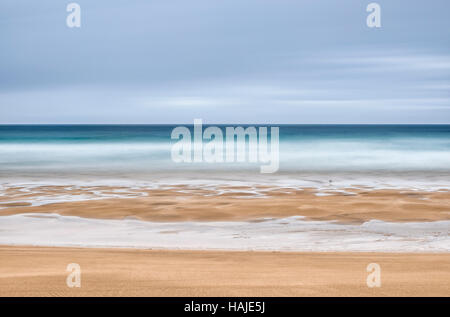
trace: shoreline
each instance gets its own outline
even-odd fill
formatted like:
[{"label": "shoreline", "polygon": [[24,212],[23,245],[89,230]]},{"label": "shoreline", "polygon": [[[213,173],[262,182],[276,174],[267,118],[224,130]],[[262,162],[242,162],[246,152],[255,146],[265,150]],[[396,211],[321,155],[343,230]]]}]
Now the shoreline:
[{"label": "shoreline", "polygon": [[203,188],[175,185],[164,190],[123,187],[92,187],[40,186],[25,190],[19,186],[3,189],[0,200],[0,241],[2,245],[80,246],[110,248],[114,247],[177,250],[271,250],[309,252],[331,251],[344,252],[448,252],[450,244],[450,191],[438,191],[434,192],[382,190],[347,188],[336,190],[332,188],[322,192],[309,188],[286,188],[234,186]]},{"label": "shoreline", "polygon": [[[413,254],[334,252],[281,252],[243,251],[131,250],[52,247],[32,247],[0,246],[0,296],[397,296],[450,296],[450,253],[442,254]],[[78,263],[81,268],[81,288],[68,288],[66,282],[67,273],[66,268],[69,263]],[[368,273],[366,269],[369,263],[378,263],[381,268],[381,288],[369,288],[366,283]]]},{"label": "shoreline", "polygon": [[419,252],[445,253],[450,251],[449,247],[450,243],[449,233],[450,221],[419,222],[411,223],[397,223],[372,220],[361,224],[345,224],[329,221],[318,221],[306,220],[301,217],[273,218],[256,221],[200,222],[185,221],[179,222],[155,222],[133,219],[113,220],[83,218],[72,216],[62,216],[55,214],[21,214],[0,217],[0,245],[25,245],[75,247],[152,249],[167,250],[239,250],[317,252],[325,251],[346,252],[394,252],[398,253]]},{"label": "shoreline", "polygon": [[204,252],[235,253],[262,253],[299,254],[321,254],[325,255],[340,254],[345,254],[364,255],[368,254],[375,255],[424,255],[450,255],[450,250],[436,251],[402,251],[398,250],[390,251],[386,250],[380,251],[367,251],[363,250],[341,251],[330,250],[326,251],[321,250],[317,251],[305,250],[307,251],[275,249],[236,249],[200,248],[196,249],[153,247],[125,246],[127,247],[117,246],[82,246],[74,245],[70,246],[50,245],[17,244],[16,244],[0,244],[0,248],[20,248],[68,249],[95,250],[126,251],[176,252]]},{"label": "shoreline", "polygon": [[73,216],[96,219],[133,219],[156,222],[176,222],[197,221],[201,222],[224,221],[258,221],[265,218],[279,219],[289,217],[300,216],[313,221],[335,221],[345,224],[361,224],[368,221],[377,220],[388,222],[424,222],[450,220],[450,190],[429,191],[381,189],[366,189],[346,187],[337,189],[331,187],[320,191],[312,188],[283,188],[263,186],[256,187],[242,186],[226,186],[209,188],[175,185],[164,189],[102,186],[39,186],[28,189],[21,187],[3,188],[0,194],[0,216],[33,213],[39,214],[54,213],[64,216]]}]

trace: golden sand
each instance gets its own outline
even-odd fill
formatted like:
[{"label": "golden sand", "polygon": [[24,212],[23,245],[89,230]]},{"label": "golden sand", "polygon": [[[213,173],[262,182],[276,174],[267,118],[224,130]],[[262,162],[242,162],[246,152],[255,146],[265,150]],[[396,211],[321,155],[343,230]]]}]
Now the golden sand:
[{"label": "golden sand", "polygon": [[[450,296],[450,254],[399,254],[377,253],[308,253],[262,252],[184,251],[165,251],[143,250],[24,247],[0,246],[0,296]],[[81,268],[81,288],[69,288],[66,284],[67,275],[66,268],[69,263],[78,263]],[[369,288],[366,283],[368,263],[378,263],[381,268],[381,287]]]},{"label": "golden sand", "polygon": [[[26,247],[4,246],[0,248],[0,296],[450,296],[450,254],[348,253],[233,252],[229,251],[162,251],[150,250]],[[335,220],[346,223],[360,223],[373,219],[402,222],[450,220],[450,191],[421,192],[417,191],[347,189],[343,192],[329,192],[330,196],[318,196],[315,189],[289,189],[257,188],[258,195],[253,194],[254,188],[238,187],[222,188],[223,192],[175,185],[170,189],[132,189],[113,187],[91,187],[71,189],[63,186],[42,186],[29,193],[17,188],[7,189],[7,195],[0,196],[0,216],[23,213],[53,213],[91,218],[121,219],[129,217],[152,221],[257,221],[262,218],[279,218],[300,215],[313,220]],[[93,199],[99,191],[105,194],[116,194],[118,190],[126,192],[118,198],[50,203],[40,206],[30,206],[39,197],[57,197],[61,195],[82,195]],[[66,268],[69,263],[79,263],[82,271],[82,288],[69,288],[66,284]],[[382,284],[380,288],[369,288],[366,284],[367,273],[366,268],[369,263],[380,263]]]},{"label": "golden sand", "polygon": [[215,188],[213,190],[176,186],[170,189],[146,190],[135,190],[127,196],[97,200],[69,201],[48,204],[40,206],[30,206],[29,202],[41,195],[49,197],[57,195],[82,195],[95,197],[94,192],[99,190],[104,194],[114,194],[116,190],[128,190],[124,188],[105,187],[68,189],[61,186],[44,187],[33,189],[33,193],[21,193],[20,188],[10,189],[6,196],[0,197],[0,216],[22,213],[54,213],[91,218],[120,219],[127,217],[134,217],[142,220],[155,221],[250,221],[265,218],[280,218],[292,216],[303,216],[312,220],[335,220],[347,223],[360,223],[373,219],[398,222],[450,220],[450,191],[425,192],[406,190],[377,190],[345,189],[345,192],[328,192],[329,196],[317,196],[317,191],[311,188],[301,189],[290,189],[258,188],[259,196],[252,193],[255,189],[243,187]]}]

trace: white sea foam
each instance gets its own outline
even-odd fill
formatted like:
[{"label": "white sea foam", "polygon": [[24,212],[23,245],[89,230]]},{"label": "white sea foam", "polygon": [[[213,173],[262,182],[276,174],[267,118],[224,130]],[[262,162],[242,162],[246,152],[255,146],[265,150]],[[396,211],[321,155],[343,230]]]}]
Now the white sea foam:
[{"label": "white sea foam", "polygon": [[450,221],[423,222],[417,223],[392,223],[373,220],[360,225],[344,225],[329,221],[306,221],[299,217],[292,217],[281,219],[264,219],[260,222],[173,222],[169,223],[149,222],[130,219],[120,220],[108,220],[90,219],[52,214],[20,214],[0,217],[0,244],[7,245],[108,247],[166,249],[235,250],[323,251],[414,252],[450,252],[450,240],[449,235]]},{"label": "white sea foam", "polygon": [[[44,186],[65,186],[69,189],[85,189],[91,187],[123,187],[123,193],[116,189],[116,197],[123,196],[129,192],[148,189],[172,189],[176,186],[184,186],[188,188],[207,189],[216,192],[210,194],[219,195],[225,193],[240,193],[253,194],[254,197],[263,196],[265,192],[275,189],[292,190],[301,190],[305,188],[312,188],[318,191],[318,195],[347,194],[353,194],[348,189],[360,189],[367,190],[388,189],[431,192],[436,191],[450,191],[450,183],[448,175],[444,174],[429,175],[415,174],[371,174],[333,173],[283,174],[267,176],[254,175],[247,173],[191,173],[170,173],[132,174],[121,177],[113,176],[59,175],[51,175],[3,177],[0,183],[0,196],[4,195],[4,191],[9,188],[20,188],[24,192],[35,193],[36,188]],[[106,198],[115,196],[97,193],[101,196]],[[95,195],[90,195],[89,198],[93,199]],[[240,189],[232,189],[237,186]]]},{"label": "white sea foam", "polygon": [[[330,137],[325,138],[317,137],[310,139],[306,138],[280,139],[280,171],[289,172],[297,172],[314,171],[331,172],[339,170],[346,171],[442,171],[449,172],[450,150],[450,144],[447,137],[426,138],[397,137],[362,138],[342,139]],[[172,161],[170,155],[173,142],[169,137],[163,141],[156,142],[151,140],[138,142],[131,140],[126,140],[111,142],[102,141],[86,142],[0,142],[0,163],[4,170],[14,172],[44,170],[64,170],[68,168],[81,170],[104,171],[112,170],[128,172],[138,170],[144,171],[173,170],[181,167],[186,170],[195,169],[215,172],[225,169],[232,171],[236,170],[259,171],[258,165],[246,163],[220,164],[201,163],[191,164],[177,164]]]},{"label": "white sea foam", "polygon": [[[73,201],[83,201],[116,198],[132,198],[148,195],[147,190],[172,190],[188,193],[192,190],[204,190],[201,194],[207,196],[217,196],[225,194],[232,194],[236,197],[243,198],[267,198],[270,191],[275,190],[282,190],[286,193],[311,188],[316,190],[316,196],[343,195],[355,195],[354,190],[362,190],[367,191],[383,189],[389,189],[403,191],[429,192],[450,191],[449,175],[443,174],[402,173],[398,174],[374,173],[296,173],[269,175],[253,175],[247,172],[241,173],[165,173],[143,173],[118,176],[110,175],[95,176],[91,175],[51,175],[43,174],[24,176],[16,176],[2,177],[0,181],[0,209],[5,208],[4,204],[19,203],[28,203],[35,206]],[[58,190],[51,190],[50,186],[63,186]],[[13,187],[14,191],[7,191]]]}]

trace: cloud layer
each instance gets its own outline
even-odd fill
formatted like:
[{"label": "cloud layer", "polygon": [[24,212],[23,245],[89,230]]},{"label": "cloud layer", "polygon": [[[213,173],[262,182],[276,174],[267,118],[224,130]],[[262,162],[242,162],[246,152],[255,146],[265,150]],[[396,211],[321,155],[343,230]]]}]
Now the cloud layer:
[{"label": "cloud layer", "polygon": [[267,0],[225,1],[189,0],[115,2],[78,0],[81,7],[81,29],[70,29],[65,25],[67,3],[59,1],[26,1],[26,6],[11,0],[3,0],[0,5],[0,123],[185,123],[197,118],[213,123],[450,123],[450,26],[448,1],[380,1],[382,26],[379,30],[366,27],[366,1],[355,0],[342,2],[327,0],[315,1]]}]

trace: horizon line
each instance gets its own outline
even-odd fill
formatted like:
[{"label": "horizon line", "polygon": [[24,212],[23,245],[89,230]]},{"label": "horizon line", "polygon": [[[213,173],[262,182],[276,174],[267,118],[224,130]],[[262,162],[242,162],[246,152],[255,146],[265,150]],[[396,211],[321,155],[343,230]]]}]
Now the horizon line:
[{"label": "horizon line", "polygon": [[[450,121],[449,123],[273,123],[269,122],[261,123],[236,123],[232,122],[224,123],[208,123],[203,122],[202,125],[268,125],[450,125]],[[193,125],[193,122],[185,122],[183,123],[0,123],[0,126],[36,126],[40,125],[55,126],[84,125],[84,126],[93,125],[125,126],[152,125]]]}]

